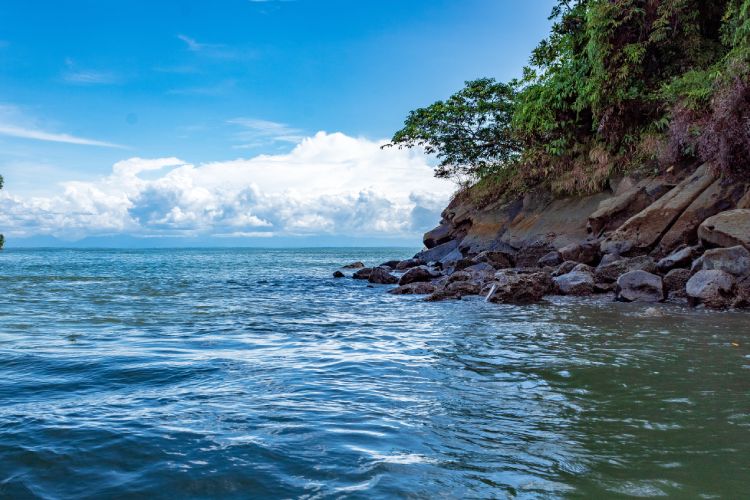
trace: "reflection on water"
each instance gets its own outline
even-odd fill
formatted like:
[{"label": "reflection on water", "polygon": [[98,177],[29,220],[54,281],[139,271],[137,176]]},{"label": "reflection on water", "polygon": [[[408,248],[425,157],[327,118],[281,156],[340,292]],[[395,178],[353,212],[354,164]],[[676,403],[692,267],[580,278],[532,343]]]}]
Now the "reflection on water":
[{"label": "reflection on water", "polygon": [[647,317],[640,306],[559,299],[537,306],[516,307],[487,304],[480,300],[428,304],[415,298],[394,297],[360,282],[329,278],[336,265],[361,258],[371,263],[407,256],[410,250],[303,250],[5,251],[0,258],[0,496],[63,498],[122,496],[177,497],[519,497],[616,496],[741,497],[750,484],[750,320],[742,313],[708,313],[667,306],[662,317]]}]

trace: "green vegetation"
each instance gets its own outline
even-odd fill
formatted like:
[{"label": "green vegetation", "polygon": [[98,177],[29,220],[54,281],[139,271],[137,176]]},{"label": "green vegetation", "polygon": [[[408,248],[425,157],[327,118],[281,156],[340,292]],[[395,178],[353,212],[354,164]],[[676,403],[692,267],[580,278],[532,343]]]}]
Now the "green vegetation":
[{"label": "green vegetation", "polygon": [[521,79],[504,84],[486,78],[466,83],[466,87],[447,100],[411,112],[389,146],[409,147],[422,146],[440,160],[436,176],[457,178],[484,196],[496,197],[542,186],[558,194],[588,193],[601,189],[611,176],[627,173],[655,174],[672,166],[708,161],[728,177],[750,177],[750,0],[560,0],[550,19],[554,21],[550,34],[533,52]]}]

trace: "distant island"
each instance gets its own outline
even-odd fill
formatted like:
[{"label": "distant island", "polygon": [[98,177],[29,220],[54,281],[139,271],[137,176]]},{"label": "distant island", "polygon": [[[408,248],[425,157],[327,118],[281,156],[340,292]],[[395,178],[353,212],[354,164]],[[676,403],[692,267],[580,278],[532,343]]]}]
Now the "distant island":
[{"label": "distant island", "polygon": [[425,249],[412,258],[359,269],[352,277],[376,283],[399,284],[392,294],[426,294],[431,301],[481,295],[496,303],[532,303],[548,295],[610,295],[627,302],[675,302],[717,309],[750,307],[750,0],[628,2],[560,1],[553,9],[551,34],[535,48],[521,78],[504,84],[487,78],[467,82],[465,87],[447,99],[411,112],[387,147],[421,147],[439,159],[436,176],[455,179],[461,187],[443,213],[439,226],[424,235]]}]

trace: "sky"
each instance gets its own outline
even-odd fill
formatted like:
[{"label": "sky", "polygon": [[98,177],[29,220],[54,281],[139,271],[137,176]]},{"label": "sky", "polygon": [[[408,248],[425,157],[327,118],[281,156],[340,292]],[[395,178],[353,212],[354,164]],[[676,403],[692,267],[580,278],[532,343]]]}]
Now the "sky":
[{"label": "sky", "polygon": [[212,1],[68,0],[8,0],[0,4],[0,169],[6,184],[0,195],[0,227],[8,246],[63,245],[181,246],[403,244],[419,247],[422,233],[436,225],[455,185],[432,177],[433,160],[417,150],[381,149],[411,110],[451,95],[467,80],[487,76],[503,80],[519,77],[533,47],[547,34],[552,0],[232,0]]}]

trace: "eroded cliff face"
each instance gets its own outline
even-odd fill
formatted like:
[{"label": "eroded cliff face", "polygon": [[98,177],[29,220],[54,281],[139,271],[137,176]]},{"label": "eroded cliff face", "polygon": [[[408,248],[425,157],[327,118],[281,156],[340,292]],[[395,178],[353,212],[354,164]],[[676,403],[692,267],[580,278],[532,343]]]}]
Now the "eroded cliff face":
[{"label": "eroded cliff face", "polygon": [[510,202],[497,203],[478,208],[469,201],[454,201],[443,213],[440,225],[424,235],[425,250],[415,256],[427,262],[440,262],[447,267],[459,259],[471,258],[487,251],[511,252],[517,256],[517,267],[537,266],[538,259],[552,251],[569,250],[575,246],[596,245],[601,255],[624,256],[650,255],[658,260],[682,246],[699,244],[698,228],[708,217],[737,208],[750,208],[750,196],[747,184],[729,182],[716,177],[707,164],[675,175],[638,180],[625,178],[612,183],[610,190],[589,196],[556,199],[547,194],[529,193]]}]

